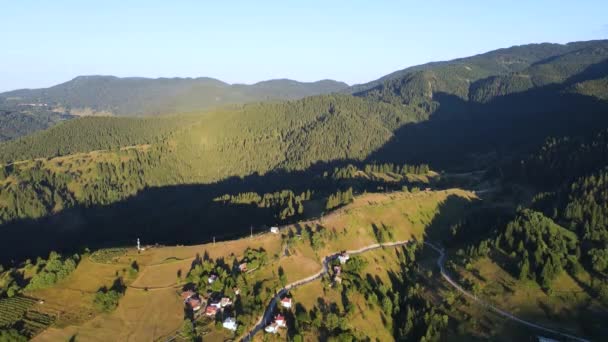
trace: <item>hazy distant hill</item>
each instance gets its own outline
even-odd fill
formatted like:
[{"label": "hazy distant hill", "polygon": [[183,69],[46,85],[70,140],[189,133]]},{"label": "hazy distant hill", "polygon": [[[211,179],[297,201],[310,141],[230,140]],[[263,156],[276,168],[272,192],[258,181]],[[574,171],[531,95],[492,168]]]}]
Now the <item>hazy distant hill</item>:
[{"label": "hazy distant hill", "polygon": [[79,76],[72,80],[49,88],[16,90],[0,94],[0,97],[11,103],[43,103],[56,107],[62,107],[72,114],[78,115],[87,114],[100,114],[126,116],[154,115],[199,110],[222,105],[271,100],[286,100],[339,91],[347,87],[345,83],[329,80],[325,80],[307,83],[284,79],[270,80],[251,85],[237,84],[231,85],[213,78],[162,78],[154,79],[134,77],[122,78],[111,76]]}]

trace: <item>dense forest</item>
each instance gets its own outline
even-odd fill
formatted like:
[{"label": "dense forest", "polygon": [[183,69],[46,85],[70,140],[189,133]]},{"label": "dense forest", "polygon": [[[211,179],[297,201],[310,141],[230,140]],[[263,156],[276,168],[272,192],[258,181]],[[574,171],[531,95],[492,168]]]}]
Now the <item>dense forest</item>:
[{"label": "dense forest", "polygon": [[46,129],[63,121],[75,118],[71,115],[57,110],[53,110],[46,106],[20,105],[8,104],[0,99],[0,141],[8,140],[27,135],[37,131]]},{"label": "dense forest", "polygon": [[[0,173],[0,216],[4,231],[35,231],[52,217],[54,224],[81,227],[95,216],[96,232],[89,237],[104,242],[113,234],[113,217],[127,216],[131,231],[123,231],[115,239],[129,239],[145,230],[156,240],[174,241],[180,233],[199,227],[214,209],[221,213],[213,222],[221,222],[236,206],[248,214],[231,220],[231,226],[274,223],[316,215],[349,201],[343,192],[384,191],[424,180],[429,169],[465,170],[491,168],[495,176],[514,181],[547,182],[546,186],[583,176],[571,168],[576,167],[591,171],[605,159],[604,129],[608,124],[604,112],[608,106],[601,98],[602,91],[588,85],[604,78],[608,72],[604,61],[608,56],[605,40],[564,45],[532,45],[506,49],[464,59],[429,65],[393,75],[377,85],[352,95],[342,94],[321,95],[283,102],[252,103],[213,111],[154,118],[127,118],[91,117],[76,119],[28,136],[0,144],[0,160],[4,163]],[[167,238],[160,214],[134,215],[152,202],[159,212],[181,211],[172,237]],[[581,144],[587,146],[574,159],[561,162],[546,160],[563,154],[561,150]],[[512,75],[516,80],[527,74],[534,80],[533,86],[506,85]],[[546,140],[543,158],[529,155]],[[580,137],[600,134],[594,143],[579,142]],[[83,242],[79,238],[64,239],[66,245]],[[503,78],[501,85],[489,79],[498,75]],[[470,85],[460,82],[463,76],[471,80]],[[563,167],[563,173],[550,169]],[[305,200],[308,190],[313,198]]]},{"label": "dense forest", "polygon": [[[225,84],[213,79],[120,79],[108,77],[83,77],[46,90],[22,90],[3,95],[0,139],[12,139],[0,144],[0,265],[0,299],[25,300],[21,292],[49,287],[67,277],[76,268],[85,249],[131,244],[141,237],[146,243],[189,244],[231,239],[281,225],[317,218],[356,201],[356,195],[373,192],[436,190],[467,183],[485,201],[473,201],[455,223],[429,222],[424,237],[446,247],[450,260],[446,268],[455,276],[474,269],[474,263],[489,259],[519,282],[550,297],[556,294],[560,277],[568,274],[590,296],[580,310],[596,305],[602,309],[608,304],[608,93],[608,41],[592,41],[564,45],[542,44],[502,49],[477,56],[405,69],[368,84],[343,89],[343,84],[331,81],[304,84],[286,80],[270,81],[250,86]],[[343,302],[296,308],[289,318],[289,339],[300,340],[313,330],[326,340],[356,340],[364,338],[349,321],[355,308],[349,299],[354,293],[365,299],[365,306],[382,311],[385,326],[396,340],[438,341],[465,331],[469,313],[459,312],[452,294],[440,303],[430,289],[440,280],[431,260],[423,244],[414,243],[397,252],[399,272],[390,275],[391,284],[364,275],[365,261],[355,256],[342,268],[339,286],[324,276],[324,291],[338,291]],[[233,294],[235,287],[243,290],[234,307],[234,314],[254,316],[287,280],[281,268],[271,287],[248,289],[237,267],[244,261],[253,269],[267,264],[269,257],[263,249],[249,249],[237,260],[215,260],[197,256],[187,274],[177,276],[201,291]],[[286,247],[300,242],[317,254],[336,233],[322,228],[304,230],[281,241]],[[94,291],[94,304],[100,312],[113,312],[126,290],[119,276],[114,286]],[[605,311],[598,310],[593,318],[583,314],[579,318],[587,336],[606,336]],[[109,117],[73,118],[67,113],[81,111],[136,115],[191,111],[187,114],[141,118]],[[390,227],[373,225],[374,238],[380,243],[394,240]],[[457,280],[475,296],[481,293],[476,283],[464,278]],[[217,104],[240,103],[219,109],[204,111],[221,94]],[[49,102],[50,106],[17,106],[16,101]],[[13,330],[1,330],[0,337],[19,338]],[[127,272],[137,274],[137,264]]]}]

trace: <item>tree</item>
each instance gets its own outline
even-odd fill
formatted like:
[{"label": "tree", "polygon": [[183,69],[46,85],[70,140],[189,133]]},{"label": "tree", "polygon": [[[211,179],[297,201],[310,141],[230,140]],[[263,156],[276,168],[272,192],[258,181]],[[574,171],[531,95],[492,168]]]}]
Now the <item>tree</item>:
[{"label": "tree", "polygon": [[194,325],[192,321],[188,319],[185,319],[182,325],[181,331],[181,335],[186,339],[190,341],[194,341],[197,337],[196,331]]},{"label": "tree", "polygon": [[94,304],[100,311],[107,312],[113,311],[118,305],[119,301],[121,295],[117,291],[113,290],[108,290],[102,289],[96,293],[94,300]]},{"label": "tree", "polygon": [[524,280],[528,278],[529,276],[530,270],[530,266],[527,252],[525,252],[519,267],[520,268],[519,277],[520,280]]},{"label": "tree", "polygon": [[283,268],[280,265],[278,269],[279,279],[282,287],[285,287],[287,284],[287,278]]},{"label": "tree", "polygon": [[0,342],[24,342],[28,340],[25,336],[20,335],[18,331],[13,329],[0,329]]}]

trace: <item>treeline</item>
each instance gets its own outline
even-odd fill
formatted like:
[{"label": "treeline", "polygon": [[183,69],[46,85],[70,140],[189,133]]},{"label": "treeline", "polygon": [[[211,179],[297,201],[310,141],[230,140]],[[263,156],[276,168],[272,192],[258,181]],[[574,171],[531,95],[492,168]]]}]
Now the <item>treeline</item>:
[{"label": "treeline", "polygon": [[[63,256],[56,252],[52,251],[49,255],[47,259],[38,258],[34,264],[28,259],[21,268],[14,267],[5,269],[0,264],[0,298],[7,297],[12,297],[20,293],[25,290],[35,290],[49,287],[60,281],[70,275],[76,268],[81,258],[77,253],[72,256]],[[24,272],[28,272],[29,278],[24,279]]]},{"label": "treeline", "polygon": [[304,207],[303,202],[311,200],[312,193],[309,189],[296,196],[292,190],[283,190],[283,191],[271,193],[267,193],[262,195],[254,192],[241,193],[234,195],[225,194],[225,195],[215,198],[214,201],[233,205],[237,204],[254,205],[260,208],[274,208],[277,212],[276,217],[282,220],[284,220],[295,215],[302,215],[304,212]]},{"label": "treeline", "polygon": [[0,189],[0,198],[4,204],[0,209],[0,223],[22,218],[39,218],[60,210],[64,210],[79,205],[87,207],[97,205],[110,204],[134,194],[150,183],[150,178],[145,175],[160,163],[160,155],[152,151],[146,152],[133,149],[114,153],[111,158],[100,162],[91,157],[76,158],[71,161],[64,162],[60,161],[53,165],[38,161],[22,164],[0,167],[0,182],[4,181],[4,185]]},{"label": "treeline", "polygon": [[71,120],[33,134],[0,144],[0,163],[6,163],[37,158],[48,158],[82,152],[116,149],[121,147],[159,142],[171,132],[195,119],[187,116],[182,116],[178,119],[170,118],[126,118],[104,117],[87,117]]},{"label": "treeline", "polygon": [[328,210],[351,203],[354,198],[353,191],[352,187],[344,191],[339,190],[334,194],[330,194],[327,200],[325,208]]},{"label": "treeline", "polygon": [[494,171],[502,175],[508,181],[516,181],[533,185],[542,189],[548,189],[557,187],[573,181],[577,178],[605,166],[608,159],[608,131],[604,130],[596,134],[585,136],[554,138],[548,138],[541,148],[524,159],[515,161]]},{"label": "treeline", "polygon": [[373,173],[391,173],[403,176],[410,174],[419,175],[426,175],[430,170],[429,166],[425,164],[415,165],[407,165],[409,164],[398,165],[390,163],[386,163],[382,164],[363,164],[361,169],[351,164],[343,167],[335,167],[330,177],[336,180],[345,179],[351,179],[356,177],[357,173],[361,170],[368,174]]}]

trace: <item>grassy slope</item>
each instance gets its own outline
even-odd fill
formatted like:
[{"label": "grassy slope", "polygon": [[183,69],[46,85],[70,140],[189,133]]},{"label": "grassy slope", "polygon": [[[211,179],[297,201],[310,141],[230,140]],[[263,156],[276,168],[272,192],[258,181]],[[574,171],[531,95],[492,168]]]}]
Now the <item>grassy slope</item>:
[{"label": "grassy slope", "polygon": [[[341,209],[319,221],[301,222],[299,226],[323,226],[336,234],[325,241],[325,246],[315,251],[308,243],[300,242],[290,248],[290,256],[283,256],[283,243],[280,235],[264,234],[251,238],[193,246],[152,248],[138,255],[133,249],[114,264],[98,264],[85,260],[71,277],[53,288],[27,294],[46,299],[49,309],[70,313],[54,327],[39,335],[35,340],[48,341],[68,338],[74,335],[93,340],[100,340],[116,337],[148,340],[165,336],[181,326],[182,308],[175,289],[177,271],[187,272],[195,255],[207,253],[213,258],[223,257],[229,260],[235,255],[241,255],[246,247],[263,247],[269,255],[269,264],[251,274],[251,283],[258,281],[269,284],[275,279],[279,266],[284,269],[289,282],[314,274],[320,267],[320,259],[325,255],[344,249],[353,249],[376,243],[371,224],[391,226],[395,240],[422,238],[433,230],[457,219],[469,200],[476,197],[460,189],[435,192],[370,194],[357,197],[354,203]],[[556,295],[549,297],[536,286],[520,283],[489,260],[483,259],[474,264],[474,274],[461,269],[463,277],[472,279],[481,285],[483,296],[503,308],[535,321],[579,332],[579,327],[573,326],[571,316],[579,304],[589,299],[576,282],[565,274],[556,280]],[[533,333],[510,323],[457,295],[456,303],[448,312],[456,329],[469,336],[506,340],[528,336]],[[128,266],[135,259],[142,268],[130,287],[115,313],[99,315],[90,320],[92,294],[99,286],[106,285],[113,279],[114,273]],[[391,319],[381,314],[379,307],[370,307],[358,293],[352,300],[357,309],[349,318],[352,326],[373,338],[392,340]],[[398,273],[400,267],[394,249],[388,248],[361,255],[369,262],[363,273],[379,277],[383,283],[389,284],[389,273]],[[435,270],[436,255],[430,252],[420,260],[421,272],[428,297],[440,306],[444,297],[453,292],[435,273],[430,279],[426,275],[426,270]],[[295,300],[310,310],[320,299],[341,305],[340,293],[329,289],[323,289],[321,282],[314,282],[292,291]],[[211,332],[207,340],[221,340],[230,336],[209,326]],[[252,316],[239,318],[251,324],[257,319]],[[308,335],[309,340],[315,340],[315,335]],[[496,289],[501,286],[507,286],[502,291]],[[378,329],[386,323],[387,329]]]},{"label": "grassy slope", "polygon": [[[231,254],[240,255],[248,247],[263,247],[271,259],[267,266],[251,274],[252,281],[270,279],[280,266],[284,267],[289,282],[319,271],[321,257],[337,250],[358,248],[376,242],[370,224],[374,222],[383,222],[395,227],[395,239],[404,239],[414,236],[421,236],[424,226],[437,212],[438,208],[450,195],[473,198],[472,194],[459,190],[410,194],[397,193],[388,195],[370,194],[358,197],[355,202],[323,220],[322,224],[329,229],[337,229],[337,238],[328,241],[325,247],[314,252],[308,244],[300,243],[294,247],[292,256],[276,258],[282,251],[282,241],[279,235],[265,234],[243,239],[196,246],[152,248],[140,254],[133,250],[113,264],[98,264],[85,260],[73,275],[53,288],[28,293],[34,297],[43,298],[58,311],[74,312],[73,316],[67,318],[61,325],[49,329],[37,337],[37,341],[49,341],[68,338],[74,335],[93,340],[106,340],[111,337],[142,339],[147,340],[164,336],[181,326],[183,312],[174,286],[177,281],[176,275],[179,269],[185,274],[188,270],[195,255],[207,252],[211,258],[225,257],[229,261]],[[139,275],[129,284],[135,287],[149,287],[149,292],[136,288],[129,288],[116,311],[109,314],[101,314],[90,320],[92,293],[113,279],[115,271],[121,272],[135,259],[140,266]],[[409,217],[415,218],[415,222],[399,219],[395,212],[407,213]],[[241,317],[240,319],[253,322],[257,317]],[[320,222],[312,221],[306,224],[313,225]]]}]

